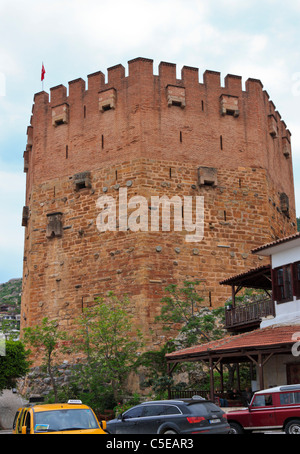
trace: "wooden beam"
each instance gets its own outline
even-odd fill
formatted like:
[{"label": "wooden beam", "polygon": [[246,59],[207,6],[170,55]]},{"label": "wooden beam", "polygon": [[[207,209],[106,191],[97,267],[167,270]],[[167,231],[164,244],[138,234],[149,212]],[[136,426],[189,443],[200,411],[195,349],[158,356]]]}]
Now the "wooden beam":
[{"label": "wooden beam", "polygon": [[214,378],[213,369],[214,369],[213,365],[213,361],[211,355],[209,358],[209,363],[210,381],[210,398],[213,402],[214,400]]},{"label": "wooden beam", "polygon": [[263,367],[265,365],[274,354],[274,352],[273,352],[269,354],[267,358],[263,361]]},{"label": "wooden beam", "polygon": [[[193,356],[189,356],[177,357],[173,359],[167,359],[167,362],[188,362],[205,361],[209,361],[211,355],[215,360],[220,358],[224,361],[226,358],[230,358],[229,362],[233,362],[230,360],[233,358],[239,358],[243,357],[256,356],[260,353],[266,355],[271,354],[290,353],[291,349],[292,343],[284,346],[280,346],[276,347],[272,346],[268,349],[269,348],[264,348],[253,350],[248,350],[244,349],[240,351],[228,352],[221,351],[220,353],[211,351],[212,352],[204,352],[198,356],[196,354]],[[254,362],[256,360],[250,359]]]},{"label": "wooden beam", "polygon": [[259,352],[258,356],[258,360],[259,378],[259,382],[260,390],[263,390],[264,388],[264,382],[263,367],[262,354],[263,353]]}]

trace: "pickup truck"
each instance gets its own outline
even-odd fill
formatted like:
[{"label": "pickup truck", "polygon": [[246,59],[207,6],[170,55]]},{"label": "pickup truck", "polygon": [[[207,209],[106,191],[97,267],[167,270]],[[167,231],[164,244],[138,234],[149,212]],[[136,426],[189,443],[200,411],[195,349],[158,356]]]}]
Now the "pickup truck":
[{"label": "pickup truck", "polygon": [[279,386],[255,392],[248,407],[243,409],[228,412],[227,417],[231,434],[237,434],[248,433],[252,431],[277,430],[282,430],[289,434],[300,434],[300,384]]}]

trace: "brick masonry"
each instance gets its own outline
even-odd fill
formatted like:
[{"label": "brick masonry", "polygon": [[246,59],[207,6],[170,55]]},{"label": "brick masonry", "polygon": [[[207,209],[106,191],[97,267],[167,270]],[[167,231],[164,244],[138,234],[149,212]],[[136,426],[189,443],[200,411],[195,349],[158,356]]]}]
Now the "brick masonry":
[{"label": "brick masonry", "polygon": [[[129,62],[128,76],[122,64],[108,69],[107,83],[102,71],[88,76],[88,89],[82,79],[69,82],[69,91],[62,85],[50,89],[50,97],[45,91],[35,95],[24,160],[24,169],[27,173],[26,198],[22,222],[25,227],[25,238],[21,328],[38,323],[44,315],[58,319],[63,329],[71,329],[74,319],[86,305],[110,289],[120,295],[129,294],[136,326],[143,330],[148,348],[160,344],[165,334],[154,321],[159,314],[164,287],[170,283],[181,283],[186,279],[200,279],[205,305],[214,307],[224,303],[229,289],[218,284],[221,280],[264,263],[264,258],[251,255],[252,248],[296,231],[295,207],[291,147],[291,134],[259,80],[248,79],[243,90],[240,76],[227,75],[222,87],[219,73],[206,70],[200,83],[197,68],[183,67],[181,79],[176,79],[176,65],[164,62],[160,63],[158,76],[153,74],[153,60],[138,58]],[[144,196],[148,202],[149,225],[152,211],[151,196],[204,196],[204,239],[197,243],[186,243],[186,231],[155,232],[111,231],[100,233],[95,222],[101,210],[96,205],[100,196],[109,195],[117,201],[121,188],[127,188],[128,199],[136,195]]]}]

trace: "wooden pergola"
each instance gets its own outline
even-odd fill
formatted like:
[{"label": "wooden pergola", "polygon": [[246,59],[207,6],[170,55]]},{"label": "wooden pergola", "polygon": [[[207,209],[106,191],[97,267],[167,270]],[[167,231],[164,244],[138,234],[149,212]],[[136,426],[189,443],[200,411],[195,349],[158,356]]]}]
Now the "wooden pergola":
[{"label": "wooden pergola", "polygon": [[259,389],[264,389],[264,367],[273,355],[291,354],[291,349],[294,342],[293,337],[294,333],[300,331],[300,325],[292,325],[288,326],[279,326],[256,330],[238,335],[231,336],[227,336],[221,339],[182,350],[167,354],[166,357],[169,376],[171,375],[178,364],[185,362],[202,362],[209,368],[210,380],[210,398],[213,399],[215,393],[214,378],[214,371],[217,370],[221,377],[221,392],[223,392],[223,365],[235,363],[238,364],[247,362],[253,364],[258,369],[258,377]]}]

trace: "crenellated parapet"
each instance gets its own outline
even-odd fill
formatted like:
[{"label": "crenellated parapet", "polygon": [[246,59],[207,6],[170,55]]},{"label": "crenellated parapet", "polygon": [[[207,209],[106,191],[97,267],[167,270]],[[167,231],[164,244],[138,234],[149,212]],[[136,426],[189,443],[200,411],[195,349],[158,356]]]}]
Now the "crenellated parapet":
[{"label": "crenellated parapet", "polygon": [[[291,134],[260,80],[251,78],[246,81],[244,90],[241,76],[228,74],[222,83],[220,72],[207,70],[199,81],[199,68],[184,66],[181,71],[181,78],[177,78],[177,69],[174,63],[160,62],[157,75],[153,70],[153,59],[136,58],[128,62],[128,75],[121,64],[108,68],[106,77],[100,70],[87,76],[87,83],[81,78],[70,81],[68,87],[61,85],[50,88],[50,95],[43,91],[35,95],[27,146],[24,155],[24,171],[31,173],[27,181],[38,183],[54,177],[97,168],[126,159],[142,157],[190,161],[203,166],[233,168],[239,165],[265,168],[274,180],[284,172],[287,179],[292,179],[291,146]],[[293,189],[291,185],[289,192],[291,197]]]}]

